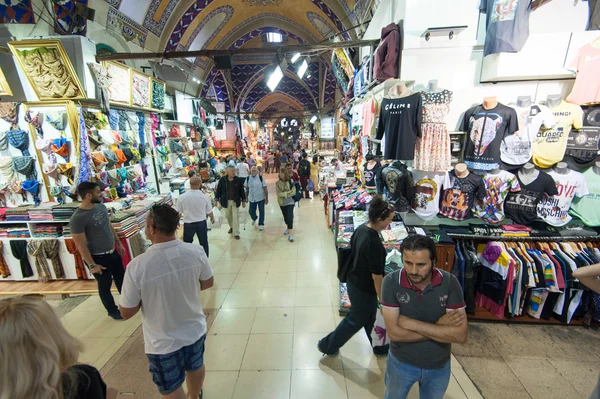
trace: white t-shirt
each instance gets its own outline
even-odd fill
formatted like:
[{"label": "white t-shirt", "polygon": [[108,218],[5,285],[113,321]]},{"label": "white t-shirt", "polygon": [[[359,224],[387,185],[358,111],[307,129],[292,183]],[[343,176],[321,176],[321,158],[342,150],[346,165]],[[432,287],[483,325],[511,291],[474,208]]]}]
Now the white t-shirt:
[{"label": "white t-shirt", "polygon": [[240,162],[242,163],[238,163],[235,168],[236,170],[236,175],[241,178],[245,178],[248,177],[249,173],[249,166],[244,162]]},{"label": "white t-shirt", "polygon": [[413,170],[413,176],[415,183],[415,194],[412,203],[412,209],[422,220],[432,220],[439,212],[440,193],[443,187],[450,187],[449,173],[445,172],[432,172]]},{"label": "white t-shirt", "polygon": [[207,332],[206,319],[202,309],[200,293],[200,281],[205,281],[213,277],[213,271],[202,247],[196,244],[184,243],[178,239],[164,243],[154,244],[143,254],[133,259],[127,267],[123,283],[120,301],[122,307],[133,308],[142,303],[142,321],[146,354],[169,354],[197,341]]},{"label": "white t-shirt", "polygon": [[183,219],[184,223],[191,223],[205,221],[208,214],[212,212],[212,207],[210,198],[200,190],[191,190],[186,192],[177,199],[177,209],[179,213],[183,213],[184,217]]},{"label": "white t-shirt", "polygon": [[570,171],[566,174],[558,173],[554,170],[547,173],[552,177],[555,182],[558,193],[559,194],[551,197],[544,197],[539,203],[537,208],[538,216],[549,224],[557,227],[566,225],[572,218],[569,214],[569,210],[575,195],[580,198],[589,194],[587,184],[583,174],[574,171]]},{"label": "white t-shirt", "polygon": [[512,134],[506,135],[501,143],[501,160],[507,164],[516,165],[521,165],[529,162],[532,156],[532,142],[536,137],[542,125],[546,128],[552,128],[556,123],[554,115],[546,106],[534,104],[529,107],[522,108],[515,106],[511,107],[517,112],[519,130]]}]

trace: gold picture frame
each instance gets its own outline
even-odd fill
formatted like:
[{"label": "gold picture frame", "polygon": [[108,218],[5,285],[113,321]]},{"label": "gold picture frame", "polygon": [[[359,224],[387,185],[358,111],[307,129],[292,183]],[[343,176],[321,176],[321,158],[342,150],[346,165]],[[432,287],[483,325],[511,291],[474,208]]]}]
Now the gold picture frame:
[{"label": "gold picture frame", "polygon": [[0,96],[13,96],[13,93],[9,85],[1,68],[0,69]]},{"label": "gold picture frame", "polygon": [[[87,99],[86,93],[60,40],[34,40],[12,41],[7,43],[14,56],[40,101],[55,100],[70,100]],[[48,84],[48,79],[42,79],[42,75],[36,76],[40,68],[53,74],[52,84]]]},{"label": "gold picture frame", "polygon": [[[152,102],[152,81],[151,77],[147,75],[137,71],[131,68],[131,105],[135,107],[140,107],[144,109],[150,109]],[[134,82],[136,78],[147,81],[148,87],[148,102],[145,104],[139,104],[134,101]]]},{"label": "gold picture frame", "polygon": [[[108,72],[111,76],[116,73],[121,73],[129,75],[124,81],[130,86],[127,89],[128,97],[126,101],[121,98],[114,99],[112,96],[111,86],[112,82],[110,83],[108,88],[109,98],[110,102],[117,104],[132,106],[132,78],[131,74],[132,72],[131,68],[123,64],[116,62],[108,61],[104,61],[104,67],[107,68]],[[122,91],[125,92],[125,90]]]}]

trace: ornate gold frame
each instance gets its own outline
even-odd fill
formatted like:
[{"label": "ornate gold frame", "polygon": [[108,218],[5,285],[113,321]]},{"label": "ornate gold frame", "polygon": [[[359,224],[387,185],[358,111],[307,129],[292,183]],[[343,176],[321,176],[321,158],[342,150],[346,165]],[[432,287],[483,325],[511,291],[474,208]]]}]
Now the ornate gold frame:
[{"label": "ornate gold frame", "polygon": [[48,47],[57,49],[60,55],[61,61],[65,67],[66,67],[79,90],[82,95],[71,98],[64,98],[70,100],[85,99],[87,98],[86,93],[72,64],[60,40],[34,40],[12,41],[7,43],[13,55],[16,59],[21,69],[28,79],[30,85],[35,92],[40,101],[55,101],[60,99],[49,97],[41,97],[33,81],[26,72],[20,56],[18,50],[37,48],[43,48]]},{"label": "ornate gold frame", "polygon": [[[127,71],[129,78],[128,80],[130,85],[129,90],[129,98],[127,102],[115,100],[109,98],[110,101],[112,103],[119,105],[123,105],[132,106],[132,79],[131,72],[132,72],[131,68],[126,65],[117,62],[109,61],[104,61],[103,66],[108,69],[110,65]],[[109,92],[109,96],[110,98],[110,90]]]},{"label": "ornate gold frame", "polygon": [[8,83],[3,72],[1,68],[0,69],[0,96],[13,96],[13,94],[9,84]]},{"label": "ornate gold frame", "polygon": [[[130,102],[132,107],[138,107],[146,109],[147,108],[151,108],[152,102],[152,79],[150,76],[133,69],[131,69],[130,76],[131,81],[130,84]],[[133,88],[134,76],[138,75],[148,80],[149,88],[149,102],[146,107],[135,104],[133,98]]]}]

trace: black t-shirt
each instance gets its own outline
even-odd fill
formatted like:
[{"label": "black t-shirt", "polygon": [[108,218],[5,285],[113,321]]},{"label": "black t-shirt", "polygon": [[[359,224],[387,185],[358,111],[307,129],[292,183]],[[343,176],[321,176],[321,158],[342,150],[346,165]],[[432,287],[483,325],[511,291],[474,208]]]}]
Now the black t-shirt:
[{"label": "black t-shirt", "polygon": [[518,224],[528,225],[537,218],[537,205],[544,195],[552,196],[558,194],[555,183],[552,177],[546,173],[539,171],[539,175],[534,181],[527,185],[522,182],[518,174],[517,175],[521,189],[521,192],[509,193],[505,201],[504,206],[506,216]]},{"label": "black t-shirt", "polygon": [[376,185],[375,179],[376,177],[377,172],[381,166],[381,162],[376,162],[376,163],[372,169],[368,169],[368,164],[367,162],[364,166],[364,172],[365,186],[368,187],[375,187]]},{"label": "black t-shirt", "polygon": [[391,99],[384,99],[381,104],[378,124],[376,138],[381,141],[385,133],[385,140],[384,159],[407,160],[413,160],[416,137],[421,137],[422,111],[422,94],[418,92],[406,97]]},{"label": "black t-shirt", "polygon": [[[74,368],[77,372],[77,380],[78,382],[76,395],[73,395],[69,392],[65,392],[65,397],[72,397],[78,399],[105,399],[107,394],[107,387],[97,369],[92,366],[83,364],[78,364],[70,368],[72,371]],[[68,390],[67,384],[63,384],[63,390]]]},{"label": "black t-shirt", "polygon": [[378,233],[364,224],[356,229],[351,238],[351,246],[353,266],[348,276],[348,282],[360,290],[368,294],[377,295],[373,281],[372,274],[380,275],[384,275],[385,261],[387,254]]},{"label": "black t-shirt", "polygon": [[474,173],[469,173],[466,177],[462,178],[457,177],[454,171],[449,172],[450,186],[444,188],[442,195],[439,216],[446,217],[458,221],[466,220],[471,217],[471,212],[473,208],[475,200],[483,200],[486,195],[485,185],[482,177]]},{"label": "black t-shirt", "polygon": [[515,110],[500,103],[499,103],[492,109],[486,110],[482,105],[478,105],[469,109],[465,113],[461,129],[462,131],[467,132],[467,139],[464,151],[464,160],[469,168],[480,170],[490,170],[498,167],[500,160],[500,146],[505,136],[518,131],[518,118]]}]

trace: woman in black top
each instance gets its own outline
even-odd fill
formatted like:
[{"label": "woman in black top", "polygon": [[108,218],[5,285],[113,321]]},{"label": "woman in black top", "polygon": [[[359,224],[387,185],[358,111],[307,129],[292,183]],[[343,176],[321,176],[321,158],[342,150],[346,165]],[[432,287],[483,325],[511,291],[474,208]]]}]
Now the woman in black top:
[{"label": "woman in black top", "polygon": [[366,162],[364,166],[364,180],[365,188],[369,189],[374,190],[376,189],[376,185],[375,178],[378,171],[381,167],[381,163],[372,155],[366,155]]},{"label": "woman in black top", "polygon": [[[351,305],[351,310],[333,332],[322,339],[318,342],[318,348],[324,355],[335,356],[339,353],[339,349],[356,333],[364,327],[369,340],[371,342],[371,333],[375,322],[381,290],[386,256],[386,252],[381,240],[379,233],[388,227],[394,216],[395,210],[393,206],[379,196],[375,196],[370,204],[368,211],[368,222],[358,227],[353,234],[351,240],[351,253],[350,257],[351,267],[347,279],[347,288]],[[382,348],[378,347],[373,349],[376,355],[387,355],[387,347]]]},{"label": "woman in black top", "polygon": [[0,398],[23,399],[107,399],[107,388],[97,369],[88,365],[76,364],[82,347],[81,342],[67,332],[49,304],[37,296],[27,296],[0,300]]}]

